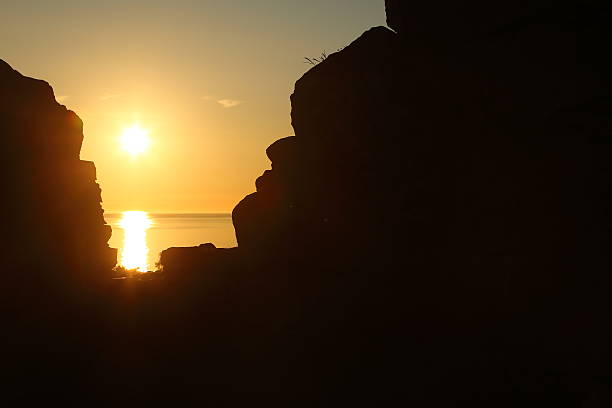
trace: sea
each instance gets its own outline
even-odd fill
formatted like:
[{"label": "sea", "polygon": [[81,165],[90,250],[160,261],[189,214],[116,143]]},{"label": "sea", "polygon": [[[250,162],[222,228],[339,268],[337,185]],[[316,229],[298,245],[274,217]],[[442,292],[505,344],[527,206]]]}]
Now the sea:
[{"label": "sea", "polygon": [[108,245],[118,249],[118,265],[144,272],[155,270],[161,251],[170,247],[190,247],[205,243],[212,243],[218,247],[233,247],[237,245],[233,226],[230,214],[190,213],[150,213],[143,211],[106,212],[105,217],[106,221],[112,228],[113,233]]}]

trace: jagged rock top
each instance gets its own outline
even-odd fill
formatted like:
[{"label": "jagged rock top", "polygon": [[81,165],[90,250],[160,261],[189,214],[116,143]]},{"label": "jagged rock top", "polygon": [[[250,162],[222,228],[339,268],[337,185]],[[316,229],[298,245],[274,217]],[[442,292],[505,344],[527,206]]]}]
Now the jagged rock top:
[{"label": "jagged rock top", "polygon": [[14,71],[10,65],[4,61],[5,60],[0,59],[0,72],[7,72]]},{"label": "jagged rock top", "polygon": [[51,86],[45,81],[24,76],[0,59],[0,151],[4,154],[0,166],[0,180],[5,198],[0,205],[4,214],[10,214],[4,222],[4,237],[11,239],[2,243],[7,257],[6,264],[20,271],[15,277],[16,282],[21,279],[66,285],[65,281],[91,282],[96,279],[106,279],[116,262],[116,252],[106,245],[112,230],[105,223],[101,206],[101,192],[97,182],[94,163],[79,159],[83,134],[82,123],[78,116],[56,101]]},{"label": "jagged rock top", "polygon": [[27,102],[31,103],[35,101],[47,104],[55,102],[53,90],[51,86],[45,81],[24,76],[12,68],[9,64],[0,59],[0,83],[3,85],[0,89],[0,94],[3,99],[10,97],[13,103],[18,102]]},{"label": "jagged rock top", "polygon": [[[6,61],[0,60],[0,128],[5,136],[1,142],[5,154],[9,153],[18,157],[38,160],[44,157],[52,157],[58,159],[78,159],[83,138],[82,128],[83,124],[77,115],[56,101],[52,87],[45,81],[24,76],[15,70]],[[8,140],[7,135],[14,136]],[[62,140],[56,139],[58,135]]]},{"label": "jagged rock top", "polygon": [[[340,52],[334,53],[304,74],[295,84],[295,90],[291,98],[292,109],[291,113],[292,125],[298,137],[315,138],[332,142],[342,133],[337,127],[343,128],[347,121],[354,122],[356,128],[359,127],[358,122],[363,117],[347,108],[346,90],[350,87],[352,94],[361,93],[364,98],[357,98],[361,102],[365,101],[371,105],[376,105],[379,94],[387,91],[382,84],[389,69],[393,69],[398,50],[397,35],[385,27],[374,27],[367,31]],[[362,106],[365,111],[375,106]],[[341,116],[348,113],[349,117]],[[324,127],[318,126],[325,123]]]}]

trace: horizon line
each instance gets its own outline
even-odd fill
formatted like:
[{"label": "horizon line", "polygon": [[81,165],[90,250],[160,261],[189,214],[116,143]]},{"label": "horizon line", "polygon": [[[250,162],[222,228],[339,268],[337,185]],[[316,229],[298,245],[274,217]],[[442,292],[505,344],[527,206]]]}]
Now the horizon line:
[{"label": "horizon line", "polygon": [[231,217],[231,212],[223,211],[157,211],[135,210],[118,210],[120,211],[112,210],[104,210],[104,215],[120,215],[124,212],[129,211],[142,211],[147,213],[151,215],[230,215]]}]

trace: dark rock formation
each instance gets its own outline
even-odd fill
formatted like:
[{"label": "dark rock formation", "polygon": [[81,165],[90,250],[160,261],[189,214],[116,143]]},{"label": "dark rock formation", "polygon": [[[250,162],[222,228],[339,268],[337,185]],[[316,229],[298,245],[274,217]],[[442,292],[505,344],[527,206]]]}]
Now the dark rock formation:
[{"label": "dark rock formation", "polygon": [[167,249],[161,252],[160,257],[160,262],[164,267],[173,272],[167,275],[173,278],[191,278],[193,273],[199,269],[210,270],[226,269],[229,268],[235,248],[228,249],[224,248],[217,248],[211,242],[194,247],[175,247]]},{"label": "dark rock formation", "polygon": [[76,114],[55,101],[53,90],[46,82],[22,76],[0,59],[0,146],[4,156],[1,165],[3,200],[0,206],[4,218],[2,232],[3,261],[10,271],[4,279],[34,283],[43,281],[47,284],[68,285],[70,281],[90,282],[110,278],[110,269],[116,264],[116,250],[109,248],[107,243],[112,229],[105,223],[101,206],[101,192],[96,180],[96,169],[92,162],[80,160],[79,155],[83,138],[82,123]]},{"label": "dark rock formation", "polygon": [[111,230],[103,218],[100,189],[96,181],[96,170],[93,163],[79,159],[83,133],[82,123],[76,114],[56,102],[52,89],[46,82],[22,76],[0,59],[0,150],[3,156],[0,162],[1,209],[2,221],[0,244],[2,251],[2,307],[0,313],[3,334],[0,344],[5,373],[2,377],[3,391],[9,404],[36,396],[70,394],[70,399],[93,389],[92,371],[99,370],[102,363],[93,368],[91,362],[103,347],[98,341],[104,327],[111,327],[118,322],[102,322],[100,317],[109,315],[111,301],[99,301],[113,284],[111,268],[116,264],[116,250],[108,247]]},{"label": "dark rock formation", "polygon": [[265,150],[272,163],[272,170],[267,170],[255,181],[257,192],[246,197],[236,206],[232,214],[238,245],[243,248],[254,248],[270,246],[267,250],[280,250],[281,246],[292,246],[296,242],[284,240],[292,236],[291,231],[295,231],[295,224],[301,209],[295,205],[300,200],[298,194],[301,173],[304,169],[300,164],[300,158],[297,137],[288,137],[278,140]]},{"label": "dark rock formation", "polygon": [[[611,337],[605,323],[609,311],[612,154],[609,137],[612,110],[610,67],[601,53],[610,37],[609,10],[594,2],[555,3],[542,0],[523,5],[477,1],[434,4],[387,0],[388,22],[395,32],[381,26],[368,31],[349,46],[315,66],[296,83],[291,114],[296,136],[275,142],[267,151],[273,167],[256,180],[257,191],[238,203],[233,215],[239,246],[234,255],[251,268],[246,278],[268,305],[250,308],[252,321],[266,320],[264,310],[287,310],[290,329],[283,332],[249,331],[258,344],[283,340],[285,347],[276,349],[275,361],[290,361],[283,390],[297,392],[304,383],[320,397],[343,402],[405,398],[420,406],[535,406],[545,404],[577,406],[596,377],[604,377],[610,358],[607,345]],[[262,371],[259,378],[277,379],[273,371]]]}]

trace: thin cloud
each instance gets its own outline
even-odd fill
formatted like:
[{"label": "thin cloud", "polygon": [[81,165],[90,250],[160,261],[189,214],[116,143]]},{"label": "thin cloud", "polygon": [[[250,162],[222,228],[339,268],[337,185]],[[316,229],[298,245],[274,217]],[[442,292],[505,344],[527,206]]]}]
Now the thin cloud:
[{"label": "thin cloud", "polygon": [[222,99],[217,101],[217,103],[221,105],[224,108],[231,108],[240,105],[244,103],[244,101],[229,99]]},{"label": "thin cloud", "polygon": [[100,95],[100,100],[105,101],[112,99],[113,99],[117,98],[121,96],[120,94],[105,94],[101,96]]},{"label": "thin cloud", "polygon": [[56,100],[58,103],[62,103],[66,101],[69,97],[68,95],[58,95],[60,96],[56,96]]}]

